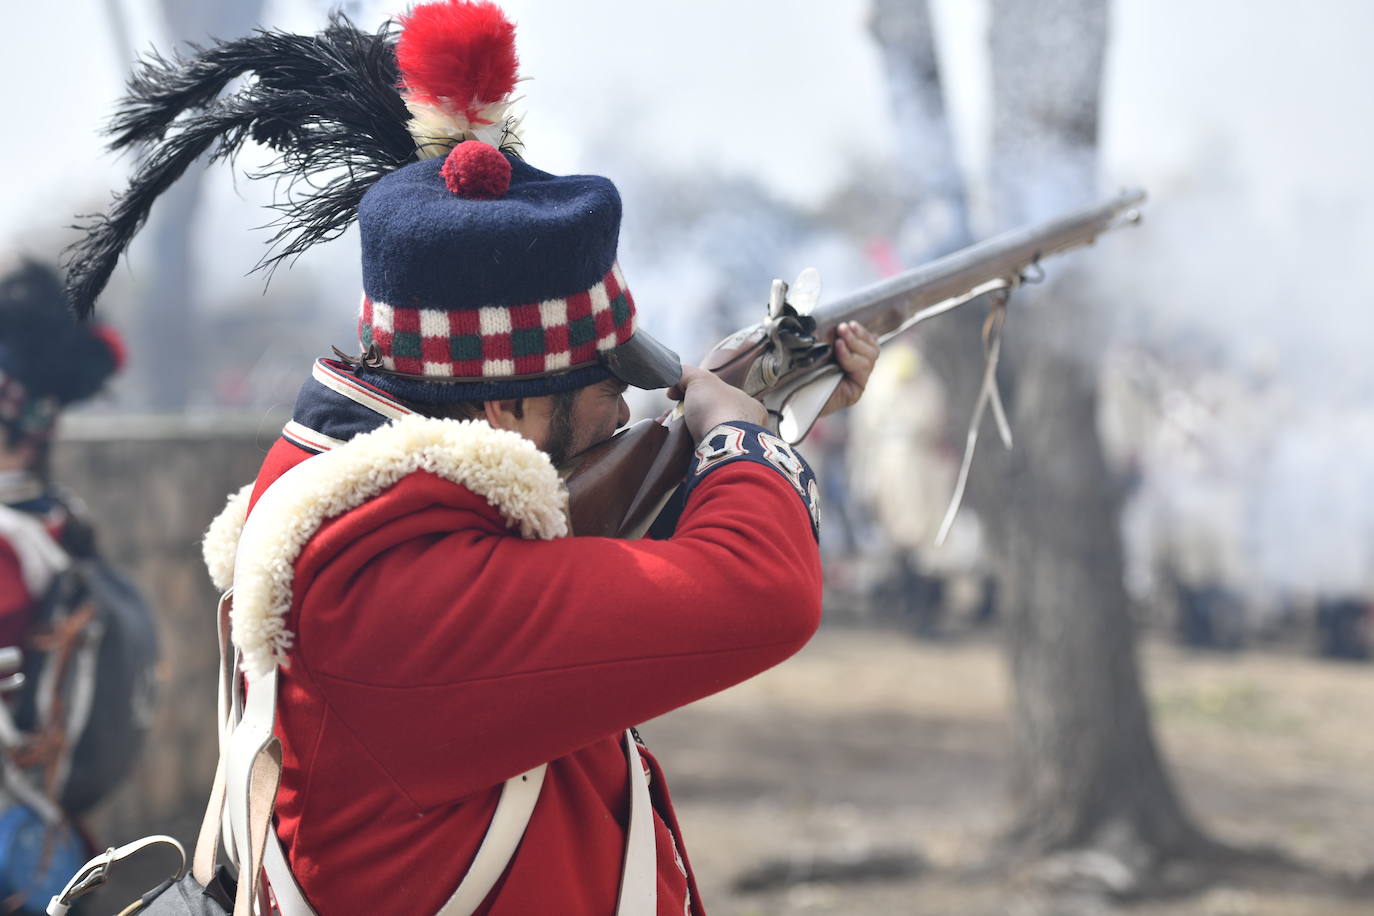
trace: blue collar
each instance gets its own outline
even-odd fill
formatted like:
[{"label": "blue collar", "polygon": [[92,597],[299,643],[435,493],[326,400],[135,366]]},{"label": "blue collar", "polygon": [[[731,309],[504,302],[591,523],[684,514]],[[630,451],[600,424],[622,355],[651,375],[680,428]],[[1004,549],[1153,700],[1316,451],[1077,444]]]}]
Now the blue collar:
[{"label": "blue collar", "polygon": [[326,451],[344,443],[356,435],[376,429],[393,420],[414,414],[413,410],[382,390],[357,378],[343,362],[329,359],[318,359],[314,365],[311,376],[302,387],[296,401],[292,418],[283,429],[282,436],[295,445],[313,453]]}]

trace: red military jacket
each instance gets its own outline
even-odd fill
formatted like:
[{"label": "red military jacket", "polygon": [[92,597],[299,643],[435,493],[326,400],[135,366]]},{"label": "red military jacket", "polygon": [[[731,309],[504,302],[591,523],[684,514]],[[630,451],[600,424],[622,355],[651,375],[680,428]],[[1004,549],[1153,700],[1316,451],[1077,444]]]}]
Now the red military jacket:
[{"label": "red military jacket", "polygon": [[[26,580],[25,565],[20,558],[20,550],[14,542],[12,533],[3,530],[6,519],[0,519],[0,647],[19,646],[23,644],[33,618],[34,605],[39,598],[30,592],[30,582]],[[0,513],[7,513],[9,507],[2,507]]]},{"label": "red military jacket", "polygon": [[68,517],[67,511],[38,479],[26,472],[0,472],[0,647],[23,645],[28,635],[37,608],[54,577],[68,565],[69,560],[60,543]]},{"label": "red military jacket", "polygon": [[[504,779],[549,761],[542,792],[519,848],[479,914],[614,914],[630,807],[623,729],[745,680],[795,653],[815,631],[820,612],[820,571],[814,530],[815,486],[809,470],[784,444],[756,427],[719,426],[698,451],[675,532],[667,539],[631,541],[564,536],[564,490],[547,458],[525,439],[482,424],[416,417],[336,364],[321,361],[252,490],[241,493],[207,537],[207,559],[220,579],[232,568],[233,521],[278,476],[303,461],[332,463],[297,511],[273,522],[291,566],[271,574],[283,597],[244,650],[249,661],[267,651],[281,659],[278,723],[284,762],[276,825],[294,874],[319,914],[436,913],[464,875],[491,819]],[[702,914],[701,905],[662,771],[646,752],[655,817],[659,914]]]}]

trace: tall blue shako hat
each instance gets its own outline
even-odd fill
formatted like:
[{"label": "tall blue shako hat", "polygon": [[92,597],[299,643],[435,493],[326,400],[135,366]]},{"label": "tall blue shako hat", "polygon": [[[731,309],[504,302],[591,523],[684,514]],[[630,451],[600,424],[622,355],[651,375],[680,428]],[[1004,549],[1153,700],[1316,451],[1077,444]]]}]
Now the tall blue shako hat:
[{"label": "tall blue shako hat", "polygon": [[[358,322],[363,355],[353,360],[359,377],[403,399],[430,403],[532,396],[574,389],[614,376],[635,387],[656,388],[675,384],[682,368],[677,356],[637,326],[635,304],[615,258],[622,206],[613,183],[599,176],[553,176],[524,163],[510,106],[517,68],[513,25],[493,3],[443,0],[418,6],[402,19],[399,34],[388,24],[375,34],[361,32],[337,12],[324,32],[312,37],[270,31],[200,49],[190,59],[153,57],[143,61],[111,126],[112,148],[143,147],[144,153],[130,187],[69,252],[68,284],[77,312],[87,315],[121,252],[141,226],[153,202],[201,153],[228,159],[251,137],[280,153],[267,175],[289,179],[271,255],[258,266],[272,266],[342,232],[356,217],[361,229],[363,294]],[[251,72],[255,78],[233,95],[219,97],[230,81]]]}]

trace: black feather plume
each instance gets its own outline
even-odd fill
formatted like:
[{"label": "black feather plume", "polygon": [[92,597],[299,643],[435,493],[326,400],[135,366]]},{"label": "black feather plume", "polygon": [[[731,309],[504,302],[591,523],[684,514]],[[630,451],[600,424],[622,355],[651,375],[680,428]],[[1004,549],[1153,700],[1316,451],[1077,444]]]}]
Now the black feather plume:
[{"label": "black feather plume", "polygon": [[[414,142],[404,128],[409,114],[400,95],[394,49],[396,34],[389,22],[374,34],[358,30],[342,13],[335,13],[326,29],[313,37],[268,30],[206,48],[193,48],[192,56],[167,58],[155,54],[143,59],[109,128],[112,149],[138,148],[143,154],[129,188],[117,196],[110,210],[86,226],[86,236],[67,251],[68,292],[78,316],[88,316],[122,253],[145,222],[154,201],[207,151],[213,160],[230,160],[248,139],[266,144],[280,155],[269,167],[251,177],[271,177],[284,184],[268,253],[257,266],[272,265],[342,233],[355,218],[363,194],[378,179],[416,157]],[[221,95],[233,79],[252,76],[236,93]]]}]

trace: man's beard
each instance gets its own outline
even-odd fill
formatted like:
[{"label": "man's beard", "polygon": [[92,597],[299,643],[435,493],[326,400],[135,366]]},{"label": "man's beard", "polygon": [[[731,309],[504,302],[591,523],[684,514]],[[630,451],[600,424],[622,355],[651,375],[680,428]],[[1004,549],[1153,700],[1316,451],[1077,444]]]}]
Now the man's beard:
[{"label": "man's beard", "polygon": [[578,394],[576,390],[558,393],[553,396],[553,406],[548,436],[544,448],[554,467],[561,467],[571,455],[574,437],[573,420],[574,405]]}]

